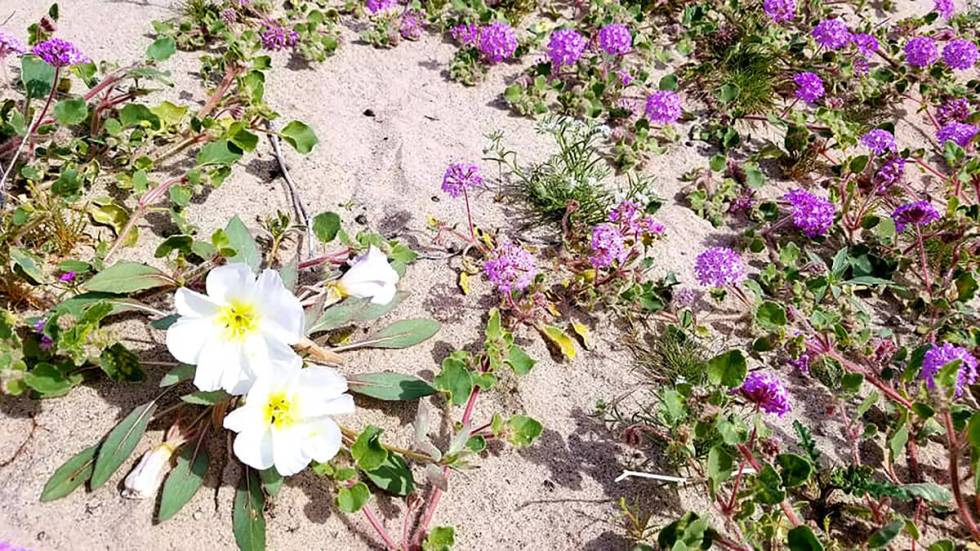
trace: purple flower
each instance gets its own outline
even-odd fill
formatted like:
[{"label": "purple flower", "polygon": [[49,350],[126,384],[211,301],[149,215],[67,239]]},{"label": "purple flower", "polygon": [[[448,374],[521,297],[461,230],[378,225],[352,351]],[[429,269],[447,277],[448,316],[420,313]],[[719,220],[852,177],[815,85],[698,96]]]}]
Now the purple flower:
[{"label": "purple flower", "polygon": [[971,107],[969,101],[964,98],[958,98],[947,101],[937,109],[936,118],[939,123],[944,125],[950,122],[963,122],[971,115]]},{"label": "purple flower", "polygon": [[764,0],[763,5],[763,9],[773,22],[779,23],[793,19],[795,17],[796,5],[795,0]]},{"label": "purple flower", "polygon": [[0,551],[30,551],[26,548],[17,546],[9,542],[4,541],[0,541]]},{"label": "purple flower", "polygon": [[969,124],[957,122],[950,122],[941,127],[937,133],[937,141],[942,145],[951,140],[962,147],[966,147],[971,141],[979,130],[974,126]]},{"label": "purple flower", "polygon": [[796,86],[795,97],[811,105],[824,96],[825,93],[823,83],[820,77],[814,73],[810,72],[800,72],[795,75],[793,80]]},{"label": "purple flower", "polygon": [[650,94],[647,98],[645,105],[645,113],[648,120],[652,123],[661,125],[674,123],[679,119],[683,111],[680,97],[676,92],[668,90],[657,90]]},{"label": "purple flower", "polygon": [[480,173],[477,165],[470,163],[453,163],[448,166],[444,174],[442,185],[442,190],[454,198],[461,196],[466,190],[483,185],[483,179]]},{"label": "purple flower", "polygon": [[879,45],[877,39],[872,35],[865,33],[856,33],[849,38],[861,55],[868,57],[877,52]]},{"label": "purple flower", "polygon": [[696,259],[694,268],[696,277],[700,284],[705,286],[720,287],[735,284],[745,277],[745,268],[738,253],[728,247],[711,247],[699,254]]},{"label": "purple flower", "polygon": [[477,24],[469,23],[467,24],[460,24],[453,27],[450,31],[451,38],[464,45],[475,45],[479,38],[480,30]]},{"label": "purple flower", "polygon": [[424,22],[418,11],[406,11],[401,18],[399,31],[401,36],[406,39],[413,40],[419,39],[422,35],[424,27]]},{"label": "purple flower", "polygon": [[911,66],[919,68],[929,66],[939,59],[939,54],[935,41],[928,37],[917,37],[909,40],[904,49],[906,60]]},{"label": "purple flower", "polygon": [[954,7],[953,0],[934,0],[934,10],[941,15],[944,19],[949,20],[953,16],[954,12]]},{"label": "purple flower", "polygon": [[975,44],[971,41],[963,39],[956,39],[947,43],[942,50],[942,57],[947,66],[955,70],[965,70],[971,68],[976,62],[978,58],[978,50]]},{"label": "purple flower", "polygon": [[501,293],[509,293],[514,290],[523,290],[530,286],[537,274],[537,269],[534,257],[521,247],[510,243],[502,243],[491,253],[491,257],[484,264],[484,271],[487,277]]},{"label": "purple flower", "polygon": [[683,287],[674,292],[672,296],[672,304],[678,308],[687,308],[693,306],[701,296],[702,292],[699,290],[689,287]]},{"label": "purple flower", "polygon": [[811,34],[819,45],[830,50],[836,50],[842,48],[849,42],[851,34],[846,24],[842,20],[835,18],[823,20],[816,25]]},{"label": "purple flower", "polygon": [[515,30],[504,22],[497,21],[480,29],[478,37],[478,48],[488,62],[493,63],[498,63],[513,56],[517,47],[517,40]]},{"label": "purple flower", "polygon": [[597,268],[608,267],[615,263],[621,263],[626,260],[628,253],[623,236],[619,229],[611,223],[603,223],[595,226],[593,230],[591,244],[593,254],[590,258],[591,264]]},{"label": "purple flower", "polygon": [[34,324],[33,329],[39,336],[39,345],[42,350],[50,350],[53,346],[54,343],[52,338],[43,333],[46,326],[47,320],[43,318],[40,318]]},{"label": "purple flower", "polygon": [[58,38],[52,38],[34,46],[32,53],[47,63],[55,67],[63,67],[87,63],[91,60],[86,56],[72,43]]},{"label": "purple flower", "polygon": [[891,132],[883,129],[875,128],[861,136],[860,141],[863,145],[871,150],[875,155],[881,155],[888,151],[894,152],[898,151],[895,139]]},{"label": "purple flower", "polygon": [[599,43],[600,48],[608,54],[613,55],[624,55],[630,52],[632,48],[632,36],[628,27],[622,24],[612,23],[601,28],[598,35]]},{"label": "purple flower", "polygon": [[628,86],[632,82],[633,78],[629,71],[625,69],[621,69],[616,73],[619,80],[622,86]]},{"label": "purple flower", "polygon": [[236,22],[238,16],[236,11],[232,8],[226,8],[220,12],[220,17],[223,22],[230,25]]},{"label": "purple flower", "polygon": [[835,213],[835,207],[830,201],[816,196],[803,189],[795,189],[785,194],[784,198],[792,207],[791,217],[794,225],[810,238],[824,235],[833,224]]},{"label": "purple flower", "polygon": [[367,0],[365,4],[368,11],[373,14],[393,7],[397,4],[397,0]]},{"label": "purple flower", "polygon": [[876,193],[884,193],[892,186],[901,180],[904,175],[906,161],[903,157],[893,156],[883,163],[874,176],[873,181]]},{"label": "purple flower", "polygon": [[918,226],[927,225],[937,220],[941,217],[938,211],[927,200],[923,200],[898,206],[891,215],[896,225],[896,231],[903,232],[909,224]]},{"label": "purple flower", "polygon": [[808,352],[802,352],[798,358],[789,357],[787,361],[789,365],[795,368],[805,375],[809,375],[811,358]]},{"label": "purple flower", "polygon": [[587,45],[587,41],[584,36],[571,29],[560,29],[555,31],[551,34],[547,49],[553,68],[557,69],[565,65],[573,65],[579,60]]},{"label": "purple flower", "polygon": [[738,392],[750,402],[756,405],[765,412],[775,414],[781,417],[792,409],[789,401],[787,392],[781,380],[773,373],[756,371],[748,374]]},{"label": "purple flower", "polygon": [[64,273],[59,276],[59,280],[63,282],[71,282],[75,280],[77,274],[73,271],[69,271]]},{"label": "purple flower", "polygon": [[0,30],[0,60],[1,60],[11,54],[20,55],[26,53],[26,49],[23,43],[13,35]]},{"label": "purple flower", "polygon": [[609,222],[618,223],[622,235],[637,238],[643,235],[651,234],[649,235],[662,234],[665,230],[664,226],[653,219],[653,217],[644,215],[644,213],[636,203],[628,200],[624,200],[609,212],[608,218]]},{"label": "purple flower", "polygon": [[855,74],[859,76],[863,76],[868,74],[869,68],[869,63],[867,59],[859,56],[853,60],[853,66]]},{"label": "purple flower", "polygon": [[977,378],[977,359],[966,349],[947,342],[940,345],[934,345],[923,357],[920,375],[926,382],[927,387],[931,389],[935,387],[935,376],[944,366],[959,359],[960,363],[955,386],[955,396],[961,396],[964,387],[973,384]]},{"label": "purple flower", "polygon": [[282,26],[274,22],[266,22],[261,34],[261,39],[264,49],[272,51],[277,51],[289,48],[293,48],[297,43],[299,36],[297,32]]}]

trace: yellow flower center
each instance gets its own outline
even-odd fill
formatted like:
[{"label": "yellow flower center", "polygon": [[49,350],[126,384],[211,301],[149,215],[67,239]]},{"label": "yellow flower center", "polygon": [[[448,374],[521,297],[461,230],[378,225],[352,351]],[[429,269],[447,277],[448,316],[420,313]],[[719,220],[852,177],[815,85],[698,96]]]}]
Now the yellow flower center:
[{"label": "yellow flower center", "polygon": [[283,391],[270,394],[263,410],[265,422],[274,426],[275,428],[280,429],[290,426],[296,421],[295,417],[297,408],[295,400],[291,400]]},{"label": "yellow flower center", "polygon": [[258,315],[253,304],[244,302],[236,299],[231,301],[229,304],[221,308],[217,317],[217,324],[223,328],[225,335],[228,340],[241,340],[257,329],[258,321]]}]

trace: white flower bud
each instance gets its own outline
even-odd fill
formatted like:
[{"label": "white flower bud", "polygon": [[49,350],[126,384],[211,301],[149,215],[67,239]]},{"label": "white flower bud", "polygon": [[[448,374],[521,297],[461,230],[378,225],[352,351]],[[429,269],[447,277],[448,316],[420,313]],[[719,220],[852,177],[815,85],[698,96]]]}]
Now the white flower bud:
[{"label": "white flower bud", "polygon": [[123,497],[133,499],[145,499],[154,497],[170,467],[170,459],[174,452],[174,448],[169,444],[165,442],[156,446],[144,454],[140,461],[124,480],[124,488],[122,492]]},{"label": "white flower bud", "polygon": [[397,292],[396,285],[399,279],[398,273],[391,267],[385,254],[372,245],[368,252],[356,258],[349,269],[342,277],[338,283],[337,288],[341,295],[362,298],[370,298],[373,304],[389,304]]}]

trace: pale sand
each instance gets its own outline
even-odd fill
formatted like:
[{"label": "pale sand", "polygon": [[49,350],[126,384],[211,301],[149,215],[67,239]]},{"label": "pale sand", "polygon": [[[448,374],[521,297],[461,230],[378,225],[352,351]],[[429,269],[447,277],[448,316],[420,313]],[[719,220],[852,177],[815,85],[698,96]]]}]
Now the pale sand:
[{"label": "pale sand", "polygon": [[[353,219],[363,212],[371,228],[402,238],[421,251],[433,246],[424,224],[429,213],[444,220],[466,222],[462,202],[449,199],[437,189],[446,164],[458,160],[479,161],[488,131],[504,130],[506,142],[529,160],[546,156],[552,144],[533,132],[534,121],[509,114],[498,99],[507,78],[520,72],[520,66],[495,67],[487,81],[471,89],[447,81],[444,74],[455,48],[432,36],[385,51],[354,43],[350,31],[336,56],[313,68],[286,69],[284,56],[277,56],[267,84],[267,102],[287,120],[297,118],[312,124],[321,141],[307,158],[287,151],[294,177],[311,212],[336,210],[351,230],[362,228]],[[454,473],[433,524],[456,526],[458,549],[625,549],[624,531],[615,524],[618,498],[637,501],[660,521],[676,517],[682,509],[674,490],[646,481],[613,482],[624,467],[642,463],[644,454],[620,445],[590,414],[598,399],[608,400],[636,386],[630,355],[607,321],[595,328],[595,349],[564,365],[553,361],[538,336],[524,329],[519,335],[539,364],[517,384],[508,379],[478,403],[475,418],[480,423],[496,412],[525,412],[543,422],[546,432],[531,449],[496,448],[479,461],[480,468],[467,474]],[[230,506],[240,470],[213,459],[205,486],[179,515],[162,525],[152,524],[155,502],[122,499],[116,489],[133,463],[127,463],[106,486],[94,492],[78,491],[56,503],[38,504],[40,489],[55,468],[74,453],[98,440],[130,409],[152,397],[163,368],[150,368],[146,384],[88,383],[64,398],[38,402],[6,400],[1,404],[0,459],[10,458],[26,436],[33,416],[40,427],[17,459],[0,471],[0,539],[36,549],[233,549]],[[348,367],[351,373],[391,369],[430,378],[447,352],[482,341],[483,314],[493,302],[488,284],[476,280],[472,295],[463,297],[455,287],[455,272],[447,261],[421,260],[410,268],[402,286],[413,294],[390,318],[436,317],[445,323],[440,333],[428,343],[403,351],[357,353]],[[268,515],[269,549],[377,549],[377,540],[362,516],[338,513],[327,482],[308,472],[289,480]],[[150,20],[171,17],[170,2],[63,0],[59,36],[74,41],[93,58],[135,62],[149,43]],[[730,239],[676,200],[680,174],[707,164],[709,153],[701,143],[685,149],[683,140],[666,155],[651,159],[645,171],[656,179],[655,190],[669,201],[658,215],[670,237],[656,247],[657,268],[674,271],[689,285],[694,255],[704,247]],[[257,153],[219,188],[189,209],[189,217],[207,235],[237,213],[253,229],[257,219],[290,207],[266,141]],[[408,446],[415,405],[392,407],[362,401],[358,415],[345,423],[357,427],[370,423],[385,426],[387,440]],[[167,63],[179,85],[161,97],[201,100],[200,87],[188,72],[197,68],[194,54],[180,53]],[[488,193],[475,201],[476,223],[514,233],[513,208],[494,203]],[[20,32],[46,9],[46,3],[1,0],[0,16],[16,11],[6,28]],[[145,342],[133,344],[150,358],[167,359],[161,332],[144,329],[137,320],[122,323],[125,333]],[[141,247],[124,249],[119,257],[150,261],[165,225],[142,225]],[[803,415],[821,418],[822,401],[802,379],[794,378],[794,404]],[[382,498],[369,504],[385,518],[389,532],[400,534],[403,503]],[[823,423],[827,453],[846,448],[834,423]],[[138,454],[160,439],[162,427],[155,427],[139,446]],[[703,512],[705,505],[697,490],[684,503]],[[793,434],[787,420],[778,424],[785,435]],[[223,455],[219,445],[212,447],[212,458]]]}]

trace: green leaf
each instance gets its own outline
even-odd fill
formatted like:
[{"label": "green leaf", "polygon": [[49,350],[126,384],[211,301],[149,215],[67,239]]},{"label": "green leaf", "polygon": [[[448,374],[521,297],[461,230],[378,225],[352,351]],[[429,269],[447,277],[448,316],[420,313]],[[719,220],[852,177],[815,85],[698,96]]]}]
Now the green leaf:
[{"label": "green leaf", "polygon": [[378,468],[368,471],[364,471],[365,476],[377,487],[391,494],[399,496],[408,496],[415,488],[415,483],[411,471],[406,463],[398,454],[388,452],[386,460]]},{"label": "green leaf", "polygon": [[213,165],[224,166],[231,166],[242,157],[242,150],[237,146],[226,140],[220,140],[206,145],[199,150],[196,160],[196,166],[201,167]]},{"label": "green leaf", "polygon": [[455,543],[454,528],[447,526],[439,526],[431,528],[422,546],[422,551],[450,551]]},{"label": "green leaf", "polygon": [[536,438],[542,433],[543,427],[540,422],[526,415],[514,415],[509,419],[507,423],[510,429],[508,441],[513,445],[517,447],[525,447],[531,445]]},{"label": "green leaf", "polygon": [[813,470],[813,466],[809,461],[801,456],[790,453],[783,453],[776,456],[776,461],[780,468],[783,485],[787,488],[795,487],[805,483],[811,477]]},{"label": "green leaf", "polygon": [[87,118],[88,112],[87,102],[82,98],[70,98],[59,101],[54,107],[53,112],[56,120],[61,124],[66,125],[72,125],[81,123]]},{"label": "green leaf", "polygon": [[119,121],[124,128],[142,126],[146,126],[155,130],[161,128],[161,122],[158,116],[153,113],[147,106],[141,104],[131,103],[123,107],[119,114]]},{"label": "green leaf", "polygon": [[155,400],[136,408],[109,433],[100,447],[97,455],[94,469],[91,480],[90,487],[94,489],[103,485],[132,453],[146,429],[156,408]]},{"label": "green leaf", "polygon": [[58,468],[48,480],[42,490],[40,498],[40,502],[49,502],[67,496],[91,477],[99,445],[97,444],[83,450],[71,458]]},{"label": "green leaf", "polygon": [[363,430],[350,448],[351,455],[360,468],[367,471],[376,469],[382,465],[387,458],[388,454],[387,450],[381,445],[380,436],[384,430],[372,425],[368,425]]},{"label": "green leaf", "polygon": [[904,492],[913,497],[919,497],[927,501],[940,504],[947,503],[951,501],[953,497],[950,491],[944,487],[933,483],[912,483],[905,484],[900,487]]},{"label": "green leaf", "polygon": [[536,363],[536,361],[530,356],[519,346],[512,344],[508,353],[507,362],[513,369],[517,375],[527,375]]},{"label": "green leaf", "polygon": [[36,284],[41,284],[45,282],[45,277],[40,267],[42,260],[33,253],[24,249],[12,246],[9,250],[11,259],[17,272],[30,282]]},{"label": "green leaf", "polygon": [[718,94],[718,98],[721,103],[728,103],[734,100],[739,96],[741,91],[738,86],[731,84],[724,84],[720,89]]},{"label": "green leaf", "polygon": [[905,525],[905,520],[900,517],[881,528],[870,537],[867,542],[869,548],[881,548],[886,546],[900,534]]},{"label": "green leaf", "polygon": [[158,105],[150,108],[151,112],[157,116],[162,122],[164,126],[171,126],[180,122],[189,110],[188,106],[184,105],[178,105],[168,101],[163,101]]},{"label": "green leaf", "polygon": [[121,261],[100,272],[83,284],[83,288],[88,291],[120,294],[129,293],[160,287],[173,285],[173,280],[163,272],[155,268],[141,263],[129,261]]},{"label": "green leaf", "polygon": [[785,311],[783,307],[775,302],[765,301],[759,306],[755,316],[756,321],[762,329],[771,332],[775,332],[785,327],[787,320]]},{"label": "green leaf", "polygon": [[790,530],[787,535],[787,543],[790,551],[823,551],[823,546],[816,537],[809,526],[805,525],[800,525]]},{"label": "green leaf", "polygon": [[415,400],[436,393],[437,389],[424,380],[411,375],[406,375],[390,372],[383,372],[379,373],[369,373],[353,375],[348,379],[349,391],[368,396],[379,400],[392,401],[402,401]]},{"label": "green leaf", "polygon": [[713,358],[707,362],[707,372],[709,381],[715,385],[721,385],[731,388],[741,385],[744,380],[747,373],[747,365],[743,354],[739,349],[734,349],[723,353]]},{"label": "green leaf", "polygon": [[147,56],[151,59],[157,61],[164,61],[170,58],[176,51],[176,41],[172,38],[168,36],[164,36],[154,41],[147,49]]},{"label": "green leaf", "polygon": [[780,476],[771,465],[766,464],[756,476],[756,498],[760,503],[768,505],[775,505],[780,503],[785,497],[785,492],[782,487],[782,482]]},{"label": "green leaf", "polygon": [[733,457],[724,446],[713,446],[709,451],[707,461],[707,472],[708,478],[711,484],[712,492],[716,492],[719,486],[731,477],[733,466]]},{"label": "green leaf", "polygon": [[79,374],[69,374],[57,366],[41,361],[23,376],[24,383],[43,397],[57,397],[65,394],[83,381],[83,376]]},{"label": "green leaf", "polygon": [[208,469],[209,456],[199,441],[197,446],[185,446],[178,455],[176,467],[169,474],[162,488],[160,504],[157,521],[163,522],[171,518],[185,506],[193,497],[201,486]]},{"label": "green leaf", "polygon": [[307,331],[308,335],[320,332],[332,330],[354,322],[370,321],[379,318],[392,310],[404,300],[410,293],[401,291],[395,295],[392,301],[387,304],[373,304],[369,298],[348,298],[339,304],[325,310],[317,321],[310,326]]},{"label": "green leaf", "polygon": [[259,478],[254,469],[246,467],[244,475],[236,491],[233,506],[233,530],[239,550],[244,551],[264,551],[266,543],[266,524],[264,516],[265,499]]},{"label": "green leaf", "polygon": [[370,498],[370,491],[366,484],[359,482],[348,488],[344,487],[339,490],[337,498],[337,505],[340,510],[346,513],[351,514],[360,511]]},{"label": "green leaf", "polygon": [[341,220],[338,214],[331,212],[324,212],[316,215],[313,220],[312,225],[312,229],[314,234],[321,243],[329,243],[335,239],[341,227]]},{"label": "green leaf", "polygon": [[286,141],[298,152],[305,155],[311,152],[318,142],[316,135],[308,125],[298,120],[294,120],[287,124],[279,133],[282,138]]},{"label": "green leaf", "polygon": [[463,357],[464,353],[454,353],[443,360],[441,372],[433,380],[433,385],[441,391],[447,393],[452,404],[461,405],[466,402],[472,390],[474,383],[474,379],[472,371],[468,369],[467,364]]},{"label": "green leaf", "polygon": [[424,319],[412,319],[395,322],[379,332],[374,334],[362,341],[343,347],[344,349],[364,347],[394,349],[406,348],[421,343],[435,335],[440,330],[440,324],[434,320]]},{"label": "green leaf", "polygon": [[211,406],[229,399],[230,395],[223,390],[217,390],[215,391],[196,391],[183,396],[181,396],[181,400],[190,404],[206,406]]},{"label": "green leaf", "polygon": [[273,497],[277,495],[281,489],[285,478],[273,467],[259,471],[260,478],[263,490],[266,494]]},{"label": "green leaf", "polygon": [[544,337],[558,349],[564,357],[570,360],[574,359],[576,355],[576,350],[574,344],[574,340],[560,328],[553,325],[544,325],[540,327],[540,331]]},{"label": "green leaf", "polygon": [[21,79],[24,84],[28,98],[43,98],[49,94],[54,84],[55,74],[55,68],[33,55],[23,55],[21,62]]},{"label": "green leaf", "polygon": [[257,243],[240,218],[236,215],[226,225],[225,232],[230,245],[237,253],[227,260],[231,263],[239,262],[247,264],[253,271],[258,271],[260,267],[262,258]]},{"label": "green leaf", "polygon": [[115,343],[110,347],[103,350],[100,356],[100,367],[113,381],[125,381],[136,382],[141,381],[146,377],[140,364],[139,357],[120,343]]}]

